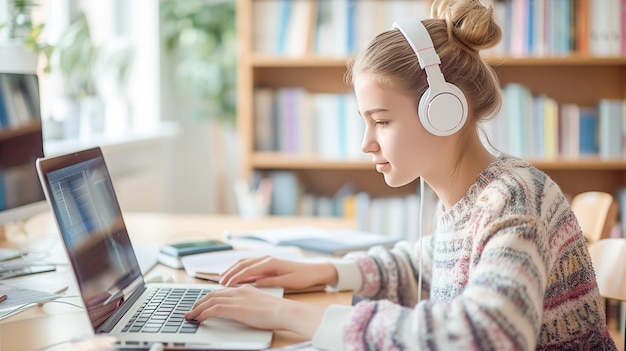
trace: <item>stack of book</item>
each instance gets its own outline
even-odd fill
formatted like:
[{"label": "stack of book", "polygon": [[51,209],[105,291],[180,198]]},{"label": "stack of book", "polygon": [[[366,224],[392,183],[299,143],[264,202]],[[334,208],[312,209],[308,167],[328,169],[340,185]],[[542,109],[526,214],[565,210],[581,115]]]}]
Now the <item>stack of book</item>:
[{"label": "stack of book", "polygon": [[158,257],[159,262],[170,267],[179,269],[184,267],[183,266],[181,259],[186,256],[203,253],[210,252],[227,250],[231,250],[233,249],[232,245],[223,242],[219,240],[212,240],[189,241],[173,243],[161,247]]}]

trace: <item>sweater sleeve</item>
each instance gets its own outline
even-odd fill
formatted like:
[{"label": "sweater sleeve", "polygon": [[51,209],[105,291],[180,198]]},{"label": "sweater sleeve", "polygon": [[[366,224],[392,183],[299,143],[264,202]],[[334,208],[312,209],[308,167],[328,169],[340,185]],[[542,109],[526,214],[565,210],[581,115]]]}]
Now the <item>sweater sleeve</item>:
[{"label": "sweater sleeve", "polygon": [[322,350],[335,351],[340,351],[345,349],[343,341],[343,327],[349,315],[353,310],[354,306],[336,305],[331,305],[326,310],[322,320],[313,338],[313,346]]},{"label": "sweater sleeve", "polygon": [[[417,288],[417,262],[411,259],[415,250],[422,251],[420,247],[413,248],[408,242],[398,242],[391,251],[379,247],[375,247],[366,252],[351,253],[345,256],[343,260],[331,260],[338,274],[338,284],[329,287],[329,291],[354,290],[357,295],[368,297],[388,297],[395,301],[408,300],[404,303],[415,303]],[[351,306],[331,305],[326,311],[313,339],[313,346],[320,349],[332,351],[345,350],[344,340],[346,323],[357,307]],[[397,270],[390,275],[396,278],[390,278],[388,273],[374,269],[380,262],[394,262],[392,270]],[[404,281],[412,281],[410,289],[400,289],[399,282],[396,277],[402,276]],[[398,296],[411,296],[407,299]],[[380,275],[373,272],[378,271]]]},{"label": "sweater sleeve", "polygon": [[374,299],[386,299],[404,306],[412,306],[417,303],[420,271],[418,267],[421,263],[422,283],[422,299],[427,298],[430,284],[431,269],[432,261],[431,257],[432,245],[430,236],[423,239],[423,248],[418,244],[414,245],[405,241],[398,242],[391,250],[380,247],[373,247],[367,253],[363,252],[351,253],[345,256],[345,260],[354,261],[358,265],[362,278],[361,289],[355,289],[355,294],[364,297]]},{"label": "sweater sleeve", "polygon": [[[383,350],[424,349],[445,350],[468,349],[507,349],[530,350],[535,348],[541,324],[544,292],[547,278],[547,241],[544,227],[531,217],[509,219],[494,226],[473,244],[473,250],[476,255],[468,262],[469,278],[463,291],[446,291],[452,298],[442,302],[423,301],[410,306],[410,299],[361,301],[348,315],[343,328],[345,350]],[[396,258],[384,255],[380,252],[370,252],[372,262],[376,262],[380,276],[372,280],[391,280],[383,277],[388,274],[393,276],[397,266]],[[361,258],[358,262],[364,272],[369,271],[366,259]],[[400,275],[397,288],[406,286],[405,276]],[[437,286],[432,289],[455,289],[447,286]],[[413,282],[408,282],[408,290],[414,290]],[[368,283],[364,283],[364,289],[367,290]],[[365,281],[373,279],[364,276]],[[400,292],[394,297],[402,297]]]},{"label": "sweater sleeve", "polygon": [[338,281],[336,285],[326,287],[330,291],[341,291],[350,290],[357,291],[361,289],[363,283],[361,273],[358,265],[356,262],[349,260],[335,260],[331,262],[337,272],[338,277]]}]

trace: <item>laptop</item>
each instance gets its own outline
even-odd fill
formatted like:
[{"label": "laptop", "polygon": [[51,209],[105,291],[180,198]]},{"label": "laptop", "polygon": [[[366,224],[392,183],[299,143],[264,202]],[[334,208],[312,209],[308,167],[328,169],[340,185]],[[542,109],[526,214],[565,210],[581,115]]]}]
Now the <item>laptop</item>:
[{"label": "laptop", "polygon": [[[255,329],[225,318],[214,318],[201,323],[184,320],[184,313],[191,309],[196,300],[212,290],[225,288],[217,284],[149,284],[145,283],[127,231],[107,167],[100,148],[97,147],[61,156],[37,159],[36,167],[46,197],[55,217],[74,275],[95,334],[104,334],[116,337],[118,348],[146,348],[155,343],[162,343],[166,349],[239,350],[256,350],[269,348],[273,335],[272,331]],[[268,293],[282,297],[284,292],[282,288],[264,289]]]}]

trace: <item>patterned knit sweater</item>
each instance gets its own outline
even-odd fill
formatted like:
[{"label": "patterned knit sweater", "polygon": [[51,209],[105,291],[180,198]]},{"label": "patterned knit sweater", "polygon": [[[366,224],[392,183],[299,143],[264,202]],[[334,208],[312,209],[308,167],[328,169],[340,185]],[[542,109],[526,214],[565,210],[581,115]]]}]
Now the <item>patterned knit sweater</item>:
[{"label": "patterned knit sweater", "polygon": [[422,301],[417,301],[418,282],[419,246],[400,243],[390,250],[374,247],[367,253],[350,254],[335,264],[339,277],[338,288],[354,288],[357,294],[369,298],[353,306],[330,306],[312,341],[317,348],[335,350],[616,350],[614,343],[609,335],[592,265],[581,230],[573,213],[558,186],[543,173],[522,160],[502,156],[482,172],[463,198],[445,213],[439,205],[436,233],[422,239]]}]

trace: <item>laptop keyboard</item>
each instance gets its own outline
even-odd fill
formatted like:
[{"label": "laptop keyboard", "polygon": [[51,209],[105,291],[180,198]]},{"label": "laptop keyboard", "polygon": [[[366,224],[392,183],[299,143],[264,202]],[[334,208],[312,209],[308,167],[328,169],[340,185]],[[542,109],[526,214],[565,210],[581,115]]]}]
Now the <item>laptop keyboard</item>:
[{"label": "laptop keyboard", "polygon": [[122,332],[141,333],[184,333],[191,334],[196,332],[199,326],[199,322],[185,320],[184,313],[190,310],[198,299],[210,291],[206,289],[194,288],[189,289],[181,288],[156,288],[144,302],[122,330]]}]

